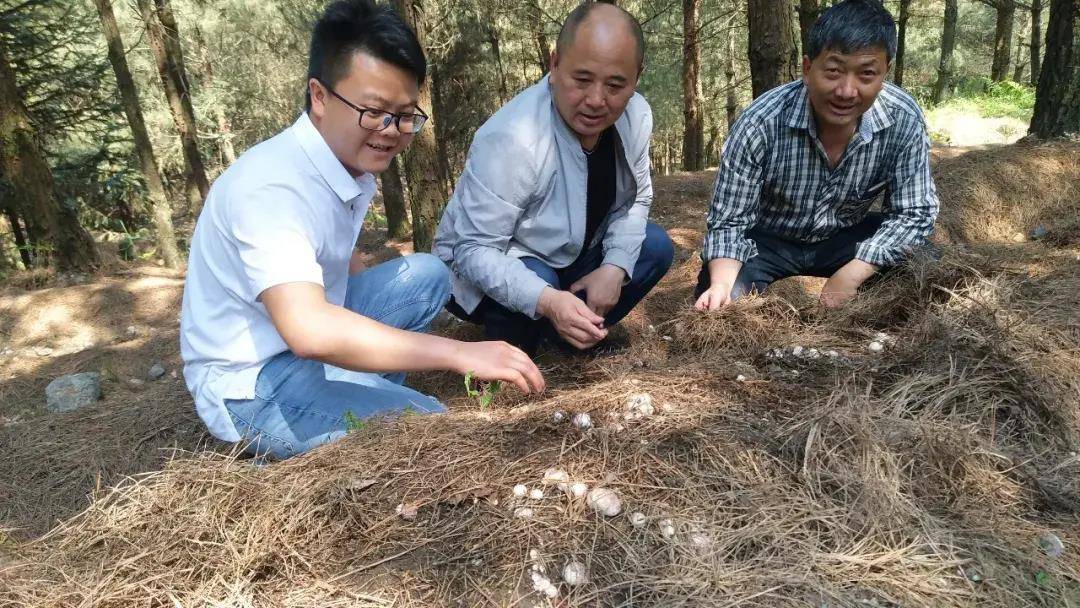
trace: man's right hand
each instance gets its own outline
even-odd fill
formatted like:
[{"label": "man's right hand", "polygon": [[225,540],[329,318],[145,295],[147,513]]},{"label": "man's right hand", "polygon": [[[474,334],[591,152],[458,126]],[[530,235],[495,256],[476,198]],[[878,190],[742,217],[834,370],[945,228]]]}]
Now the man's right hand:
[{"label": "man's right hand", "polygon": [[540,371],[525,352],[505,342],[488,341],[486,342],[458,342],[455,360],[455,371],[463,375],[470,372],[478,379],[488,381],[500,381],[512,383],[524,393],[541,392],[545,389],[545,382]]},{"label": "man's right hand", "polygon": [[716,311],[731,302],[731,292],[742,265],[740,261],[728,258],[718,258],[708,261],[708,271],[710,279],[710,287],[700,295],[695,304],[696,310],[709,311]]},{"label": "man's right hand", "polygon": [[695,309],[703,311],[714,311],[719,309],[731,302],[730,294],[731,294],[732,285],[722,282],[712,282],[709,288],[700,295],[695,304]]},{"label": "man's right hand", "polygon": [[558,334],[569,343],[579,349],[590,348],[607,336],[608,330],[603,327],[604,319],[592,311],[585,302],[572,293],[548,287],[542,292],[537,305],[537,311],[551,322]]}]

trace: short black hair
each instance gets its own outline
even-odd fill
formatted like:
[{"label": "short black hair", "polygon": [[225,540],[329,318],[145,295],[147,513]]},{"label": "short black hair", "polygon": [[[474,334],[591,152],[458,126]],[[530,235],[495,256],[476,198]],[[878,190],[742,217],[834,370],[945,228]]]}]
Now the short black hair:
[{"label": "short black hair", "polygon": [[897,41],[896,25],[894,19],[878,0],[843,0],[823,12],[815,22],[808,33],[806,47],[804,54],[812,60],[825,50],[833,50],[846,54],[869,48],[881,48],[886,52],[887,62],[891,63],[896,53]]},{"label": "short black hair", "polygon": [[[423,50],[413,30],[389,4],[376,3],[372,0],[337,0],[328,6],[314,26],[309,51],[308,81],[314,77],[332,87],[347,75],[354,53],[361,52],[399,67],[415,77],[418,85],[422,85],[426,77],[427,66]],[[310,111],[311,103],[309,86],[305,95],[305,109]]]},{"label": "short black hair", "polygon": [[[594,1],[589,1],[581,4],[570,13],[563,24],[556,42],[556,52],[561,55],[565,48],[572,44],[577,30],[593,11],[605,3]],[[623,8],[614,4],[610,4],[624,16],[627,24],[635,40],[637,51],[637,62],[639,67],[643,66],[645,51],[645,41],[641,25],[635,17]]]}]

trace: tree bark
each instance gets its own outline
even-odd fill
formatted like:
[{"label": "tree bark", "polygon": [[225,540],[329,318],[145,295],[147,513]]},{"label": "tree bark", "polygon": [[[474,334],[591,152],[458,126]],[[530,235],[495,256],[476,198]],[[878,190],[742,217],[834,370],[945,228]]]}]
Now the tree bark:
[{"label": "tree bark", "polygon": [[726,106],[725,104],[727,129],[730,134],[738,115],[738,107],[736,81],[736,67],[735,58],[736,48],[734,36],[729,36],[724,68],[726,93]]},{"label": "tree bark", "polygon": [[30,269],[33,265],[33,260],[31,254],[31,249],[28,245],[26,235],[19,221],[18,215],[12,209],[5,209],[4,213],[7,218],[12,230],[13,237],[22,262],[25,269]]},{"label": "tree bark", "polygon": [[18,213],[26,223],[28,239],[36,248],[33,255],[35,266],[43,266],[53,262],[60,270],[88,270],[97,264],[97,252],[91,236],[78,222],[77,210],[61,203],[56,197],[53,176],[43,151],[36,138],[34,125],[18,86],[3,37],[0,37],[0,171],[10,186],[11,197]]},{"label": "tree bark", "polygon": [[1017,5],[1015,0],[995,0],[993,5],[997,12],[994,40],[994,52],[991,70],[991,80],[998,82],[1003,81],[1008,78],[1011,61],[1013,30]]},{"label": "tree bark", "polygon": [[[444,188],[446,182],[435,139],[435,126],[436,114],[431,103],[433,83],[430,77],[420,89],[419,106],[430,109],[431,117],[420,133],[416,135],[404,155],[405,180],[409,186],[414,248],[418,252],[427,252],[431,250],[434,234],[448,195]],[[421,44],[425,43],[426,35],[422,0],[394,0],[399,12],[416,34]]]},{"label": "tree bark", "polygon": [[538,0],[532,0],[530,4],[530,16],[533,23],[536,48],[538,61],[542,74],[547,74],[549,70],[552,52],[544,27],[542,10],[538,3]]},{"label": "tree bark", "polygon": [[821,6],[818,0],[799,0],[798,10],[800,33],[800,49],[802,55],[807,55],[808,38],[808,34],[812,26],[817,19],[821,10]]},{"label": "tree bark", "polygon": [[894,83],[898,86],[903,86],[903,82],[905,63],[906,40],[907,26],[910,16],[910,10],[911,0],[900,0],[899,12],[897,22],[898,27],[897,38],[897,44],[894,68]]},{"label": "tree bark", "polygon": [[1041,22],[1042,6],[1042,0],[1032,0],[1031,7],[1030,62],[1030,73],[1029,84],[1034,87],[1037,86],[1039,80],[1041,68],[1042,26]]},{"label": "tree bark", "polygon": [[[180,138],[188,176],[198,191],[197,201],[193,189],[189,188],[189,200],[192,204],[192,213],[197,214],[210,189],[203,160],[197,143],[197,125],[190,97],[190,90],[187,84],[175,21],[172,17],[171,9],[165,5],[163,10],[157,10],[150,0],[137,0],[140,15],[146,29],[151,48],[173,120]],[[153,0],[162,6],[161,0]],[[169,23],[162,21],[163,16]]]},{"label": "tree bark", "polygon": [[102,25],[108,48],[108,55],[114,71],[125,114],[133,136],[136,151],[149,196],[156,240],[165,264],[168,268],[178,268],[183,263],[177,246],[171,218],[172,214],[140,106],[137,91],[124,52],[124,48],[110,0],[94,0]]},{"label": "tree bark", "polygon": [[932,96],[933,103],[937,105],[943,102],[946,92],[952,84],[954,63],[953,58],[956,42],[958,11],[957,0],[945,0],[945,7],[941,49],[938,72],[938,77],[935,83]]},{"label": "tree bark", "polygon": [[1042,138],[1056,137],[1080,132],[1080,28],[1077,24],[1077,0],[1051,0],[1046,39],[1046,51],[1036,91],[1036,100],[1030,132]]},{"label": "tree bark", "polygon": [[747,16],[749,28],[748,43],[748,56],[750,64],[753,96],[756,98],[770,89],[794,80],[798,72],[798,60],[793,37],[791,7],[786,0],[747,0]]},{"label": "tree bark", "polygon": [[501,42],[498,33],[497,26],[494,22],[490,22],[483,25],[485,33],[491,48],[493,59],[494,57],[497,73],[499,86],[498,93],[500,105],[504,104],[509,98],[509,90],[507,84],[505,68],[501,50]]},{"label": "tree bark", "polygon": [[400,239],[408,235],[408,221],[404,189],[401,178],[398,158],[393,158],[387,170],[380,174],[381,190],[387,221],[389,238]]},{"label": "tree bark", "polygon": [[1023,48],[1025,43],[1026,33],[1026,23],[1021,20],[1020,30],[1016,38],[1016,44],[1014,65],[1012,77],[1012,81],[1018,83],[1022,82],[1023,73],[1027,63],[1024,57]]},{"label": "tree bark", "polygon": [[683,145],[683,170],[688,171],[701,171],[704,167],[703,151],[704,137],[704,123],[702,113],[703,98],[700,77],[701,56],[698,38],[698,13],[700,0],[683,0],[683,38],[682,83],[684,130]]}]

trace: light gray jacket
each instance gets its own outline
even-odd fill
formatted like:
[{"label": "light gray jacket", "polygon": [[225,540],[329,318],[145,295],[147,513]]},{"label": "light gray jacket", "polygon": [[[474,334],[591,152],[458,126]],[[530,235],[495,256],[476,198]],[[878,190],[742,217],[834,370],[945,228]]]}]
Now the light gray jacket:
[{"label": "light gray jacket", "polygon": [[[586,223],[587,159],[576,136],[557,113],[546,77],[505,104],[476,132],[465,166],[437,230],[432,251],[451,268],[453,296],[466,312],[473,311],[485,295],[509,308],[537,319],[536,302],[547,283],[524,265],[521,257],[534,257],[557,269],[570,265],[582,251]],[[620,267],[630,276],[639,255],[653,194],[650,172],[649,145],[652,127],[652,111],[643,97],[635,93],[615,125],[621,143],[616,164],[616,199],[590,246],[603,239],[604,263]]]}]

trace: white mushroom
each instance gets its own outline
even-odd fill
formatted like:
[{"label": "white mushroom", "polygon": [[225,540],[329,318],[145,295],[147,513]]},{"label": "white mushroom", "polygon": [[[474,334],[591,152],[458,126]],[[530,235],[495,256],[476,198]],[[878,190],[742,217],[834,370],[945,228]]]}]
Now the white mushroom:
[{"label": "white mushroom", "polygon": [[873,353],[881,353],[884,349],[884,344],[881,342],[875,340],[870,342],[868,346],[869,351]]},{"label": "white mushroom", "polygon": [[652,398],[648,393],[639,393],[631,396],[627,402],[627,407],[630,412],[635,412],[643,416],[651,416],[655,411]]},{"label": "white mushroom", "polygon": [[583,431],[590,429],[593,425],[591,417],[588,413],[584,412],[574,414],[572,421],[575,427]]},{"label": "white mushroom", "polygon": [[629,517],[631,523],[635,528],[639,528],[644,526],[647,522],[647,518],[645,514],[640,512],[632,512]]},{"label": "white mushroom", "polygon": [[747,378],[746,376],[742,374],[738,374],[735,380],[739,382],[744,382],[748,379]]},{"label": "white mushroom", "polygon": [[554,423],[562,423],[566,417],[566,413],[560,410],[553,412],[552,419]]},{"label": "white mushroom", "polygon": [[539,488],[533,488],[529,493],[529,497],[534,500],[540,500],[544,498],[544,492]]},{"label": "white mushroom", "polygon": [[573,587],[583,584],[587,581],[587,573],[585,565],[576,561],[571,561],[566,564],[562,571],[563,580],[568,586]]},{"label": "white mushroom", "polygon": [[531,519],[534,514],[533,509],[526,507],[518,507],[514,512],[514,517],[522,519]]},{"label": "white mushroom", "polygon": [[690,535],[690,541],[694,548],[700,552],[707,552],[712,546],[712,540],[705,532],[697,531]]},{"label": "white mushroom", "polygon": [[571,494],[575,497],[580,498],[586,495],[588,491],[588,485],[582,482],[575,482],[570,486],[570,490]]},{"label": "white mushroom", "polygon": [[802,356],[804,349],[801,345],[795,345],[792,349],[791,355],[792,353],[792,355],[797,357]]},{"label": "white mushroom", "polygon": [[671,519],[664,518],[658,522],[661,534],[666,539],[670,539],[674,537],[676,532],[674,525]]},{"label": "white mushroom", "polygon": [[515,497],[521,498],[525,496],[528,492],[528,488],[523,484],[518,484],[513,487],[513,493]]},{"label": "white mushroom", "polygon": [[622,510],[622,502],[616,492],[610,489],[601,487],[597,487],[588,492],[587,499],[587,503],[597,512],[608,517],[618,515]]}]

